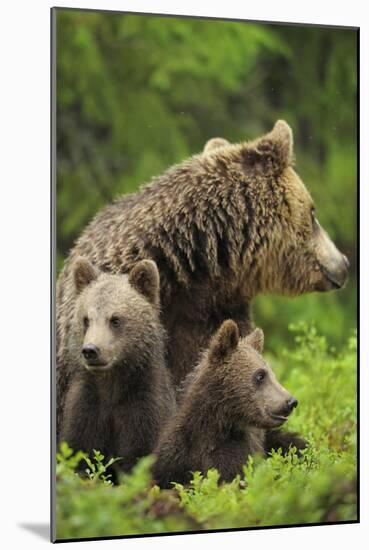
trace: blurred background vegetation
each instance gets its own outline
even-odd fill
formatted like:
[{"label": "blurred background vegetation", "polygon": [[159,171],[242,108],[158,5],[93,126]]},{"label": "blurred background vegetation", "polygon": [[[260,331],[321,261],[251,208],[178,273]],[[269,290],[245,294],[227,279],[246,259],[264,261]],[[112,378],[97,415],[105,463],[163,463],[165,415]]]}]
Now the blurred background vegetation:
[{"label": "blurred background vegetation", "polygon": [[339,347],[356,324],[356,85],[356,32],[350,29],[258,24],[254,23],[113,14],[112,13],[57,10],[57,245],[59,270],[77,236],[96,212],[118,194],[133,192],[142,184],[172,165],[201,150],[209,137],[222,136],[233,142],[255,138],[270,130],[277,118],[285,118],[293,129],[298,172],[315,199],[319,220],[351,262],[351,280],[343,291],[324,294],[313,294],[292,300],[270,296],[259,297],[255,303],[255,319],[267,333],[267,347],[275,352],[291,338],[287,329],[290,322],[314,321],[320,331]]}]

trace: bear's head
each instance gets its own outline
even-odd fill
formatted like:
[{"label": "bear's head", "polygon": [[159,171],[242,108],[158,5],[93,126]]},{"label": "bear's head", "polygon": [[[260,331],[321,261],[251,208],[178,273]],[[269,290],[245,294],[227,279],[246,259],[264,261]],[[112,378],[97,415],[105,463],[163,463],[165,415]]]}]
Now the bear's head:
[{"label": "bear's head", "polygon": [[274,373],[262,356],[264,338],[262,330],[258,328],[244,338],[240,338],[238,326],[234,321],[226,319],[213,337],[209,347],[208,357],[209,375],[216,384],[218,393],[218,402],[226,403],[229,411],[238,427],[255,427],[265,429],[281,426],[285,422],[292,411],[297,405],[297,400],[283,387],[279,384]]},{"label": "bear's head", "polygon": [[162,329],[159,319],[159,291],[160,283],[158,270],[154,261],[146,260],[139,261],[128,275],[104,273],[97,270],[87,259],[80,257],[74,261],[73,270],[76,298],[76,304],[73,333],[75,342],[74,347],[87,370],[96,373],[102,373],[115,367],[122,366],[128,369],[132,363],[145,365],[151,356],[159,352],[163,338]]},{"label": "bear's head", "polygon": [[272,292],[288,295],[297,295],[312,291],[326,291],[343,287],[348,277],[349,261],[336,247],[317,219],[314,202],[303,183],[293,168],[293,137],[291,129],[286,122],[279,120],[271,132],[253,142],[247,142],[233,145],[221,138],[212,139],[206,144],[203,155],[203,162],[211,166],[220,174],[227,174],[220,180],[226,188],[221,191],[227,202],[224,206],[228,221],[230,216],[234,219],[234,209],[237,208],[236,230],[239,234],[244,280],[240,282],[246,287],[250,298],[260,292]]}]

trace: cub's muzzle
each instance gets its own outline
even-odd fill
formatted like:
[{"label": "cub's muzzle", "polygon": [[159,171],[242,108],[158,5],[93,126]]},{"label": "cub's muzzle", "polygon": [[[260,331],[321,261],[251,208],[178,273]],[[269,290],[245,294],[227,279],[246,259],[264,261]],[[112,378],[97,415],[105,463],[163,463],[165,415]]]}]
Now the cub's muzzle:
[{"label": "cub's muzzle", "polygon": [[100,364],[100,351],[98,347],[93,344],[85,344],[82,349],[82,353],[87,364],[91,366],[99,366]]},{"label": "cub's muzzle", "polygon": [[297,407],[298,403],[297,399],[290,395],[279,410],[273,412],[272,411],[270,415],[274,421],[278,422],[280,424],[284,423],[293,410],[293,409]]}]

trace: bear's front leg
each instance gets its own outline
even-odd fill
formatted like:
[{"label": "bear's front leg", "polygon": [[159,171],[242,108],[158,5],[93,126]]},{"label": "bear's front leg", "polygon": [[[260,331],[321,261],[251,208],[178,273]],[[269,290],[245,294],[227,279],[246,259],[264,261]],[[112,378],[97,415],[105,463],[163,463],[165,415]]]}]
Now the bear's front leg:
[{"label": "bear's front leg", "polygon": [[291,446],[297,448],[297,454],[300,455],[300,451],[304,450],[307,446],[307,441],[298,434],[294,432],[284,432],[280,430],[268,430],[265,435],[265,442],[264,449],[266,454],[270,454],[273,448],[276,452],[280,447],[282,450],[282,454],[287,454]]},{"label": "bear's front leg", "polygon": [[121,458],[117,464],[118,469],[125,472],[130,471],[140,458],[152,453],[157,442],[160,428],[159,413],[151,403],[139,400],[136,402],[132,399],[124,406],[117,408],[114,414],[114,453]]},{"label": "bear's front leg", "polygon": [[105,426],[99,416],[99,412],[96,398],[94,388],[87,384],[82,380],[75,380],[74,384],[68,390],[65,401],[65,408],[61,426],[60,441],[65,441],[74,452],[83,451],[87,453],[91,453],[93,449],[104,451],[103,447]]},{"label": "bear's front leg", "polygon": [[247,461],[248,452],[246,446],[242,443],[238,441],[227,441],[222,443],[222,445],[212,451],[204,461],[203,473],[206,475],[207,470],[210,468],[215,468],[219,471],[221,481],[230,482],[239,474],[241,475],[243,466]]}]

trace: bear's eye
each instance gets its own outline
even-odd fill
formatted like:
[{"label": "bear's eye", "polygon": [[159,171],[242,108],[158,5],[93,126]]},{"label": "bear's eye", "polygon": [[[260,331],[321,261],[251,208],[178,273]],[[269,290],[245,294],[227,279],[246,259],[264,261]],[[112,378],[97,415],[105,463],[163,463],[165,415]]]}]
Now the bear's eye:
[{"label": "bear's eye", "polygon": [[83,319],[83,324],[85,331],[88,328],[89,324],[89,320],[87,316],[86,315]]},{"label": "bear's eye", "polygon": [[260,371],[258,371],[255,376],[255,380],[258,385],[261,385],[265,379],[266,377],[266,372],[262,370]]},{"label": "bear's eye", "polygon": [[311,219],[313,228],[315,228],[317,225],[316,212],[315,208],[312,208],[311,213]]},{"label": "bear's eye", "polygon": [[117,328],[121,326],[121,319],[119,317],[115,316],[114,316],[110,319],[110,323],[112,327]]}]

